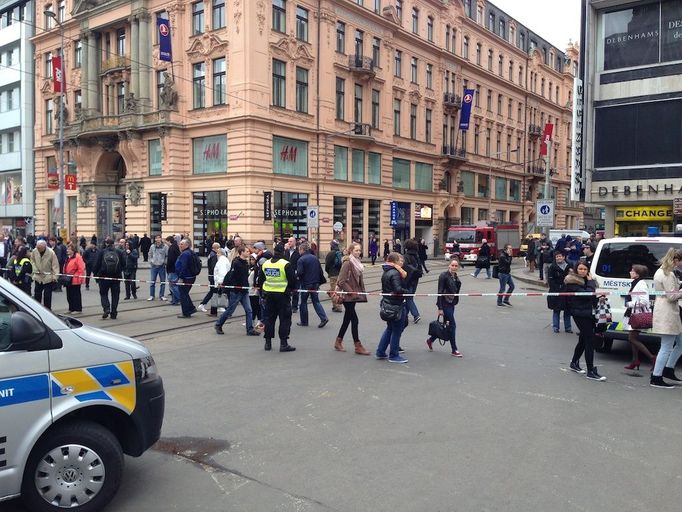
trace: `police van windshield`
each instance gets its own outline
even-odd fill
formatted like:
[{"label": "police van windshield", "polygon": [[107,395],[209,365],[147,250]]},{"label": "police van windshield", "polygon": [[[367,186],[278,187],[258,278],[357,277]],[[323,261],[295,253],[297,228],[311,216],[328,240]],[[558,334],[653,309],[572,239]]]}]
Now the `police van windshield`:
[{"label": "police van windshield", "polygon": [[453,230],[448,232],[447,242],[451,243],[455,241],[460,244],[475,243],[475,230]]},{"label": "police van windshield", "polygon": [[648,278],[651,279],[656,271],[659,267],[659,262],[671,246],[677,249],[682,249],[682,241],[678,244],[646,243],[637,242],[623,243],[606,243],[602,247],[596,267],[598,276],[608,278],[617,278],[630,279],[629,272],[633,264],[645,265],[648,269]]}]

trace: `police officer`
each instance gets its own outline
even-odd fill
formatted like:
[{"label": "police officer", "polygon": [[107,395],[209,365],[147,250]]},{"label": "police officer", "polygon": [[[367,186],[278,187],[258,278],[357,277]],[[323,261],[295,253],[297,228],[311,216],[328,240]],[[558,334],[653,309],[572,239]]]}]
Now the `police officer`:
[{"label": "police officer", "polygon": [[297,349],[287,343],[290,333],[292,315],[291,302],[291,290],[296,288],[296,280],[294,268],[284,257],[285,249],[282,244],[277,244],[274,249],[274,256],[261,265],[260,283],[262,281],[262,289],[266,306],[265,327],[265,344],[264,349],[267,351],[271,350],[271,341],[274,336],[277,317],[279,317],[280,352],[290,352]]}]

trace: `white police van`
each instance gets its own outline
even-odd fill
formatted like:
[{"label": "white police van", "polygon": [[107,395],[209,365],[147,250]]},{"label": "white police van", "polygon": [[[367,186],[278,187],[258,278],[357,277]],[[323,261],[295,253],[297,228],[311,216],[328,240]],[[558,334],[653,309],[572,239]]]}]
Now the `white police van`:
[{"label": "white police van", "polygon": [[20,496],[30,511],[52,511],[66,509],[82,512],[100,511],[114,496],[121,482],[124,454],[139,456],[159,439],[164,413],[164,388],[152,356],[144,346],[134,340],[82,324],[76,319],[55,315],[4,279],[0,279],[0,502]]},{"label": "white police van", "polygon": [[[606,239],[600,241],[593,259],[590,272],[597,282],[599,291],[617,292],[619,295],[609,295],[609,299],[613,320],[604,334],[604,343],[602,349],[606,351],[610,350],[614,339],[627,340],[627,332],[623,330],[623,315],[625,311],[624,296],[628,293],[632,281],[628,273],[634,264],[645,265],[648,270],[648,276],[645,280],[650,290],[654,292],[653,275],[660,266],[659,261],[671,247],[682,250],[682,238],[672,237],[623,237]],[[657,337],[643,333],[639,335],[643,341],[654,342],[661,342]]]}]

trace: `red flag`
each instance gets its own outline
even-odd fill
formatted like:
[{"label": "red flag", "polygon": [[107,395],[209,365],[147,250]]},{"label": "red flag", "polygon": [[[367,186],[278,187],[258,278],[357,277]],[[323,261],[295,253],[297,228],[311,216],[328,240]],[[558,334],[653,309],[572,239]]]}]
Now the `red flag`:
[{"label": "red flag", "polygon": [[62,71],[61,56],[55,56],[52,60],[53,81],[54,87],[54,92],[65,93],[66,89],[65,77],[63,75]]},{"label": "red flag", "polygon": [[553,128],[553,124],[545,124],[543,136],[540,149],[540,156],[546,156],[548,152],[548,143],[552,141]]}]

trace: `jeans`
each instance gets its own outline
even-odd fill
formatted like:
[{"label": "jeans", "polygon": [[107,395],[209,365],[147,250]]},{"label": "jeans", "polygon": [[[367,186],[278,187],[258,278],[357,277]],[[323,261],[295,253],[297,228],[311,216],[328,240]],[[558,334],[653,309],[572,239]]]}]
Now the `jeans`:
[{"label": "jeans", "polygon": [[552,264],[548,263],[544,263],[539,266],[540,276],[540,280],[545,281],[548,274],[549,266]]},{"label": "jeans", "polygon": [[[457,351],[456,336],[456,323],[454,314],[455,310],[455,306],[451,304],[443,304],[442,308],[444,320],[448,325],[449,330],[450,334],[450,338],[451,350],[453,353]],[[436,339],[431,337],[428,339],[432,342]]]},{"label": "jeans", "polygon": [[572,362],[578,363],[584,352],[587,369],[588,371],[593,369],[594,346],[593,341],[595,330],[595,322],[594,318],[588,317],[573,317],[576,324],[580,332],[579,339],[574,351]]},{"label": "jeans", "polygon": [[[310,297],[313,307],[321,322],[327,320],[327,317],[323,307],[320,302],[319,293],[301,292],[300,297],[300,323],[303,325],[308,325],[308,309],[307,307],[308,297]],[[319,289],[319,285],[314,288]]]},{"label": "jeans", "polygon": [[675,335],[660,334],[661,344],[660,349],[656,358],[656,364],[652,375],[658,377],[662,376],[664,367],[675,368],[677,361],[682,354],[682,333]]},{"label": "jeans", "polygon": [[216,294],[218,290],[219,289],[215,287],[210,285],[209,290],[202,300],[200,304],[205,305],[203,306],[207,305],[212,298],[214,294]]},{"label": "jeans", "polygon": [[182,286],[176,286],[179,290],[179,294],[180,302],[182,310],[182,315],[186,317],[191,316],[197,310],[194,306],[190,297],[190,293],[194,279],[190,280],[183,280]]},{"label": "jeans", "polygon": [[170,303],[175,304],[180,302],[180,293],[178,285],[177,287],[178,276],[175,272],[170,272],[166,275],[168,280],[171,294],[172,294],[172,299]]},{"label": "jeans", "polygon": [[51,309],[52,301],[52,294],[54,282],[45,283],[35,282],[34,295],[35,300],[42,303],[47,309]]},{"label": "jeans", "polygon": [[[413,297],[405,297],[405,308],[410,315],[411,313],[414,319],[418,318],[420,315],[419,311],[416,305]],[[409,293],[415,293],[417,286],[412,284],[409,288]]]},{"label": "jeans", "polygon": [[150,296],[153,297],[155,296],[155,289],[157,277],[160,281],[160,293],[159,298],[163,298],[165,293],[166,271],[165,266],[162,265],[158,266],[151,266],[150,281],[151,279],[150,290]]},{"label": "jeans", "polygon": [[[553,310],[553,318],[552,322],[554,331],[557,332],[560,330],[560,318],[561,310]],[[571,319],[570,315],[564,311],[564,331],[572,331]]]},{"label": "jeans", "polygon": [[[511,274],[503,273],[499,273],[499,283],[500,285],[498,293],[512,293],[515,288],[514,282]],[[498,295],[497,300],[497,304],[500,305],[503,303],[510,304],[510,297],[506,296]],[[506,286],[506,292],[504,291]]]},{"label": "jeans", "polygon": [[389,353],[389,358],[395,358],[399,357],[400,338],[403,330],[403,320],[401,316],[398,320],[386,322],[387,326],[381,337],[376,353],[377,357],[385,357],[386,353],[386,349],[390,346]]},{"label": "jeans", "polygon": [[230,292],[229,300],[229,304],[216,323],[216,326],[222,327],[226,320],[232,316],[238,304],[241,304],[244,309],[246,317],[246,329],[247,333],[253,331],[253,321],[251,303],[248,292],[247,290],[238,290]]},{"label": "jeans", "polygon": [[[482,268],[481,267],[477,267],[474,273],[474,277],[477,277],[480,272],[481,272]],[[488,268],[485,268],[487,276],[487,278],[491,278],[491,271],[490,267],[486,267]]]}]

